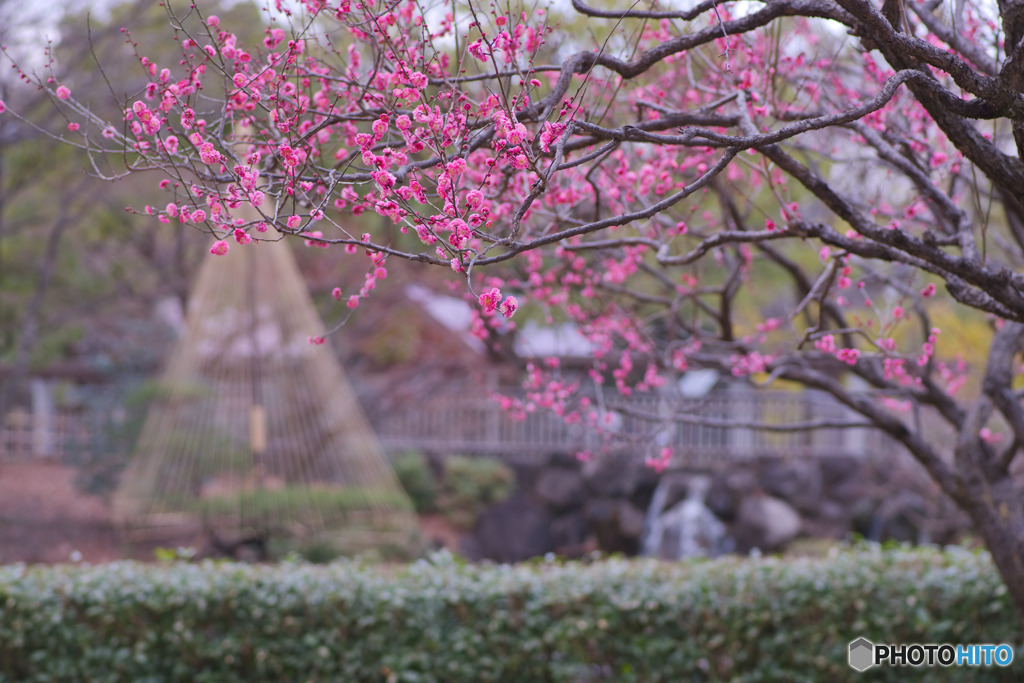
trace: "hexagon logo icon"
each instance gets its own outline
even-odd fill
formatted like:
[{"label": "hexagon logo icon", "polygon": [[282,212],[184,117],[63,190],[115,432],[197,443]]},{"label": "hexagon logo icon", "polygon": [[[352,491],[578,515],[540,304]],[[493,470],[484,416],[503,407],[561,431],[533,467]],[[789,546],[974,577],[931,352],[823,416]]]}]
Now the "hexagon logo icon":
[{"label": "hexagon logo icon", "polygon": [[873,643],[862,637],[861,637],[849,643],[849,650],[848,661],[850,666],[861,673],[873,665],[873,653],[874,647]]}]

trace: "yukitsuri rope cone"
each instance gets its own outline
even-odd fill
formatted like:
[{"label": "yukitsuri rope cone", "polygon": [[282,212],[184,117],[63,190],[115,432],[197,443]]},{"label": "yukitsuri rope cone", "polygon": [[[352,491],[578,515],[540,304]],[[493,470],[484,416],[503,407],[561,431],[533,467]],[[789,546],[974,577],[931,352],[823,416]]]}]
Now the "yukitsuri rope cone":
[{"label": "yukitsuri rope cone", "polygon": [[223,256],[208,255],[191,296],[186,331],[173,351],[114,502],[115,516],[130,540],[164,544],[203,535],[208,543],[223,550],[254,542],[260,549],[331,545],[342,552],[383,546],[408,549],[416,542],[416,522],[410,501],[402,489],[338,361],[326,345],[310,344],[308,338],[324,331],[288,245],[281,241],[235,245]]}]

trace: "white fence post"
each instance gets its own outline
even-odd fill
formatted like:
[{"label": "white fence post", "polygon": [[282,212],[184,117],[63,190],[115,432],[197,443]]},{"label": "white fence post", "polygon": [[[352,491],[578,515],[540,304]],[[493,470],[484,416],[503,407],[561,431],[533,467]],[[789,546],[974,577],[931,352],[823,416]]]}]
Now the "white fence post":
[{"label": "white fence post", "polygon": [[[757,421],[757,405],[750,389],[741,383],[736,383],[728,387],[728,396],[726,408],[730,413],[727,417],[734,419],[740,423],[752,423]],[[755,436],[752,429],[745,427],[729,427],[728,432],[728,439],[729,449],[734,457],[741,459],[748,459],[754,455]]]},{"label": "white fence post", "polygon": [[32,404],[32,413],[33,435],[32,441],[33,455],[40,456],[49,456],[53,454],[55,443],[54,435],[55,421],[55,406],[52,382],[38,378],[34,378],[30,381]]}]

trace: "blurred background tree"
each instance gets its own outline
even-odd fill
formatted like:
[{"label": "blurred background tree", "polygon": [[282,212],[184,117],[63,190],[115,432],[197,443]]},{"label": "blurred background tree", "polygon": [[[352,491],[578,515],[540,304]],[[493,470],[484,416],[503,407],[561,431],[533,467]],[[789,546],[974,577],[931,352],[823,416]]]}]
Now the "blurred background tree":
[{"label": "blurred background tree", "polygon": [[[83,149],[59,142],[80,140],[80,135],[50,106],[45,92],[13,87],[18,72],[6,68],[0,75],[0,98],[20,110],[32,124],[11,116],[0,117],[0,373],[7,377],[0,395],[0,415],[25,388],[25,379],[34,371],[57,368],[71,374],[85,370],[151,370],[161,359],[168,330],[152,329],[153,307],[170,296],[183,304],[187,299],[190,280],[204,251],[204,241],[193,238],[187,226],[173,221],[157,230],[139,228],[140,219],[124,209],[156,197],[155,178],[131,177],[112,184],[97,177],[107,171]],[[168,12],[159,4],[140,1],[124,3],[97,14],[71,6],[54,21],[54,8],[0,0],[0,42],[12,57],[74,89],[99,115],[113,118],[143,91],[148,80],[142,66],[124,41],[166,33]],[[264,32],[258,9],[251,3],[222,3],[218,1],[206,4],[255,36]],[[45,63],[39,48],[44,41],[48,46]],[[162,55],[174,60],[173,44]],[[132,26],[132,34],[122,33],[121,26]]]}]

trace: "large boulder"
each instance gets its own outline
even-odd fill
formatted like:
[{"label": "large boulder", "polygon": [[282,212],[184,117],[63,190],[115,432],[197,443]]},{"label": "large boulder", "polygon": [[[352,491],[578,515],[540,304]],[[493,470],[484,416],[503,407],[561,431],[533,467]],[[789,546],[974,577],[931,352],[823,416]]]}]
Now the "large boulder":
[{"label": "large boulder", "polygon": [[824,486],[830,488],[854,478],[858,479],[865,476],[863,463],[861,459],[848,456],[822,458],[819,465]]},{"label": "large boulder", "polygon": [[587,489],[593,496],[603,498],[632,498],[638,491],[645,490],[649,492],[656,485],[658,476],[651,468],[645,466],[641,457],[629,455],[610,455],[597,457],[585,463],[581,473]]},{"label": "large boulder", "polygon": [[801,517],[793,507],[780,499],[763,494],[755,494],[746,497],[740,505],[736,521],[732,528],[732,535],[736,542],[736,550],[745,553],[755,548],[768,552],[777,551],[800,533],[802,526]]},{"label": "large boulder", "polygon": [[762,489],[767,493],[788,503],[801,512],[814,512],[821,503],[823,487],[821,471],[818,462],[814,460],[791,461],[783,460],[774,460],[763,463],[759,469],[759,482]]},{"label": "large boulder", "polygon": [[553,520],[550,526],[550,532],[554,552],[560,555],[570,557],[579,557],[592,550],[596,550],[596,543],[590,535],[590,526],[580,510],[574,510],[561,515]]},{"label": "large boulder", "polygon": [[883,500],[871,499],[863,499],[854,509],[854,530],[870,540],[879,541],[893,540],[912,543],[927,542],[924,524],[928,517],[928,508],[926,502],[919,494],[909,491],[902,491]]},{"label": "large boulder", "polygon": [[557,512],[582,505],[587,497],[582,477],[578,470],[561,467],[546,467],[538,474],[534,488],[534,492],[537,497],[550,508]]},{"label": "large boulder", "polygon": [[820,468],[825,498],[843,505],[848,506],[867,495],[873,483],[868,468],[864,466],[864,462],[856,458],[846,457],[823,458],[820,463]]},{"label": "large boulder", "polygon": [[705,496],[705,504],[719,519],[728,522],[734,521],[738,513],[740,502],[746,497],[758,489],[758,483],[756,477],[749,469],[744,468],[714,475]]},{"label": "large boulder", "polygon": [[514,563],[554,551],[551,529],[552,516],[545,506],[530,499],[521,492],[517,492],[509,498],[486,509],[479,517],[473,533],[466,538],[460,550],[464,555],[475,560],[485,559],[503,563]]},{"label": "large boulder", "polygon": [[639,550],[644,528],[644,516],[642,512],[626,500],[605,498],[589,500],[583,508],[583,514],[596,538],[600,549],[606,552],[620,552],[633,555]]},{"label": "large boulder", "polygon": [[802,535],[812,538],[827,539],[842,539],[848,536],[852,528],[852,512],[845,507],[834,502],[825,500],[815,514],[809,514],[803,517]]},{"label": "large boulder", "polygon": [[641,541],[645,528],[645,517],[643,512],[638,508],[626,501],[621,501],[618,506],[619,531],[625,539]]}]

